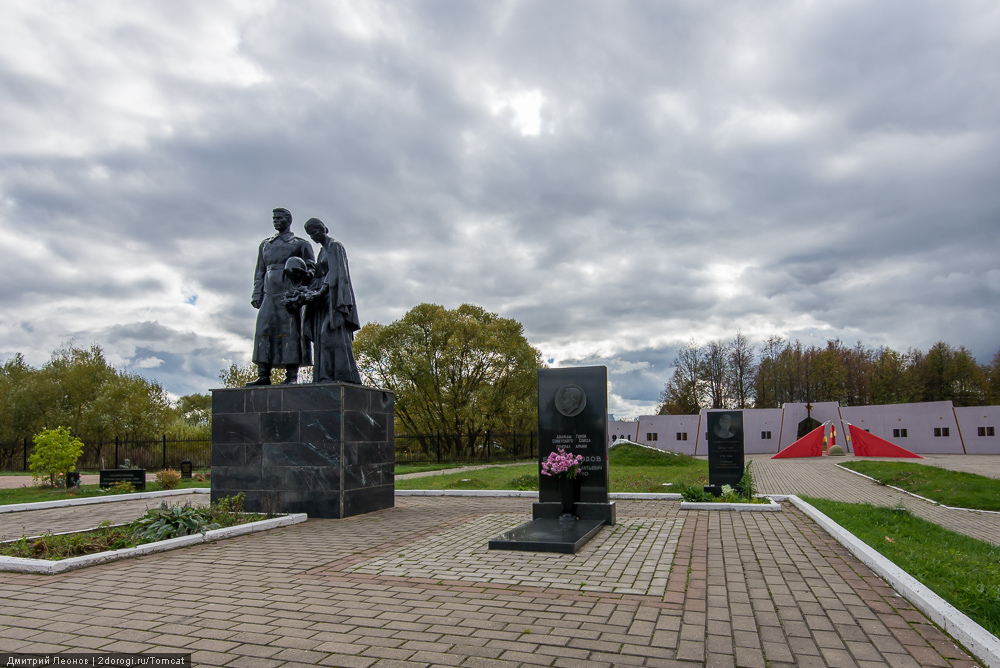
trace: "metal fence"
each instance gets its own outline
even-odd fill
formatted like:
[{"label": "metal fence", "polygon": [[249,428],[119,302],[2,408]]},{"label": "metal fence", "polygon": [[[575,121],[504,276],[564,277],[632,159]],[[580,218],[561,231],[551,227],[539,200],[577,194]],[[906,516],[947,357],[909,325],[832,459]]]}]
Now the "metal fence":
[{"label": "metal fence", "polygon": [[[486,433],[477,435],[446,433],[420,434],[400,434],[395,437],[396,463],[431,463],[507,461],[534,458],[537,454],[537,436],[535,432],[523,433]],[[152,470],[168,468],[179,469],[181,461],[190,460],[195,469],[206,469],[211,467],[211,440],[171,439],[164,435],[159,439],[135,441],[116,440],[98,443],[84,441],[84,452],[77,464],[77,470],[91,471],[117,468],[128,459],[131,467]],[[34,445],[26,438],[19,442],[0,443],[0,471],[29,471],[29,460]]]},{"label": "metal fence", "polygon": [[537,455],[537,435],[534,431],[527,433],[487,433],[476,435],[457,434],[451,433],[397,434],[395,437],[396,463],[429,463],[506,461],[532,458]]},{"label": "metal fence", "polygon": [[[194,469],[208,469],[211,464],[211,440],[171,439],[164,435],[158,439],[135,441],[117,440],[98,443],[84,441],[84,451],[76,466],[77,470],[116,469],[128,460],[131,467],[152,470],[168,468],[179,469],[183,460],[191,461]],[[34,445],[26,438],[20,442],[0,443],[0,471],[28,471],[30,458]]]}]

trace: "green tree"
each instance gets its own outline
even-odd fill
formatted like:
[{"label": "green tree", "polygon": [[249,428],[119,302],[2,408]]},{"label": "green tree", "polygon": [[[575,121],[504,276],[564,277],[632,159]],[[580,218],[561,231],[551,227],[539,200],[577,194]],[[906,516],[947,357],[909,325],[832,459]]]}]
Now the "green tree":
[{"label": "green tree", "polygon": [[932,346],[925,355],[915,355],[912,366],[913,372],[921,390],[918,401],[935,401],[952,400],[956,406],[981,405],[988,394],[988,383],[985,370],[978,364],[970,352],[963,345],[956,349],[942,341]]},{"label": "green tree", "polygon": [[165,427],[165,432],[175,438],[194,440],[198,439],[205,440],[210,439],[211,427],[211,414],[212,398],[210,394],[193,394],[180,397],[171,407],[169,420]]},{"label": "green tree", "polygon": [[987,404],[992,405],[1000,404],[1000,349],[994,355],[990,363],[985,369],[988,391]]},{"label": "green tree", "polygon": [[389,326],[371,322],[358,332],[353,346],[358,366],[365,383],[394,391],[397,432],[426,435],[420,440],[426,452],[430,447],[432,433],[448,437],[447,448],[453,455],[461,455],[464,448],[471,452],[478,439],[487,432],[523,432],[533,429],[537,419],[536,370],[542,366],[540,352],[527,343],[520,323],[469,304],[450,310],[435,304],[419,304]]},{"label": "green tree", "polygon": [[657,410],[659,415],[696,415],[700,410],[695,384],[685,379],[683,372],[679,369],[675,369],[672,379],[665,386],[660,395],[660,403]]},{"label": "green tree", "polygon": [[133,440],[152,438],[160,434],[169,417],[169,402],[165,391],[159,384],[115,368],[108,363],[100,347],[96,344],[87,349],[69,344],[54,352],[49,361],[39,369],[29,367],[20,355],[4,363],[0,369],[0,406],[8,410],[4,424],[4,440],[13,441],[43,430],[66,426],[77,437],[85,441],[96,459],[100,460],[104,444],[118,439]]},{"label": "green tree", "polygon": [[0,414],[3,418],[0,422],[0,442],[11,443],[16,441],[40,430],[42,422],[42,409],[33,394],[33,389],[38,380],[38,372],[25,362],[23,355],[19,354],[0,365]]},{"label": "green tree", "polygon": [[739,330],[729,345],[729,369],[731,394],[735,408],[744,409],[754,407],[755,381],[758,367],[755,358],[754,348],[745,335]]},{"label": "green tree", "polygon": [[68,428],[60,426],[54,429],[44,430],[33,437],[34,447],[29,460],[29,466],[34,481],[47,476],[49,485],[55,487],[57,483],[57,475],[75,471],[75,465],[83,451],[83,443],[72,436]]}]

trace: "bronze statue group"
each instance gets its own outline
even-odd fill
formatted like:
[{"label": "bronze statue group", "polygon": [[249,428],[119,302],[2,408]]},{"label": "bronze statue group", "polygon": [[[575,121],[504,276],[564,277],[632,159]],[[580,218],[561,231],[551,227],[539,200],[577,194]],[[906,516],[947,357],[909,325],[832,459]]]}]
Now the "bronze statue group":
[{"label": "bronze statue group", "polygon": [[329,236],[329,230],[321,220],[311,217],[304,225],[305,231],[320,248],[316,258],[309,242],[291,233],[292,216],[288,210],[276,207],[273,211],[274,236],[261,242],[258,253],[251,304],[258,309],[252,360],[257,366],[259,377],[247,385],[270,385],[272,368],[285,368],[286,376],[282,384],[296,384],[300,366],[313,365],[313,383],[347,382],[361,384],[353,352],[353,334],[360,326],[345,250],[341,244]]}]

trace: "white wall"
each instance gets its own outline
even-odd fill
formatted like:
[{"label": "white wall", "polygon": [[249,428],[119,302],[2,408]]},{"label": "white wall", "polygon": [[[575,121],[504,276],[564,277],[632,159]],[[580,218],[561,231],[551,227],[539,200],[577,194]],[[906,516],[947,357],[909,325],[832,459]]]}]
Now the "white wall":
[{"label": "white wall", "polygon": [[700,415],[657,415],[655,416],[639,416],[638,423],[637,442],[663,450],[688,454],[695,454],[700,421]]},{"label": "white wall", "polygon": [[[818,402],[813,405],[812,416],[820,422],[831,421],[837,429],[837,443],[849,452],[853,452],[846,439],[848,422],[917,454],[1000,454],[1000,406],[954,408],[951,401],[871,406],[841,407],[838,402]],[[640,416],[637,421],[607,423],[609,446],[613,437],[622,437],[665,450],[707,456],[705,409],[698,415],[674,415]],[[789,403],[778,409],[747,409],[742,411],[745,437],[745,453],[750,454],[777,453],[797,440],[797,424],[807,416],[804,403]],[[994,427],[994,436],[978,436],[979,427]],[[907,437],[894,436],[894,429],[906,429]],[[687,433],[688,441],[677,441],[676,433]],[[760,438],[763,431],[771,431],[771,441]],[[941,429],[941,436],[934,436],[934,429]]]},{"label": "white wall", "polygon": [[639,422],[633,421],[615,421],[609,420],[607,424],[608,431],[607,442],[609,447],[616,440],[623,437],[631,441],[635,441]]},{"label": "white wall", "polygon": [[[1000,454],[1000,406],[987,406],[985,407],[958,407],[954,409],[960,429],[965,448],[965,452],[969,454]],[[979,436],[978,431],[980,427],[987,428],[992,426],[995,436]]]},{"label": "white wall", "polygon": [[[917,454],[963,454],[963,436],[959,431],[953,407],[950,401],[851,407],[844,407],[840,409],[844,421],[866,430],[892,443]],[[949,436],[934,436],[934,429],[948,430]],[[905,430],[908,436],[894,436],[894,430]]]}]

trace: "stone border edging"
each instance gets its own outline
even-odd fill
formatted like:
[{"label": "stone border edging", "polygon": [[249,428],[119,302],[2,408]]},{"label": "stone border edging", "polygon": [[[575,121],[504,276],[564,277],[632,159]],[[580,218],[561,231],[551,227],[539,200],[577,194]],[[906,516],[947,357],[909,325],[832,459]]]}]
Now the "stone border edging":
[{"label": "stone border edging", "polygon": [[768,497],[769,504],[737,503],[705,502],[691,502],[683,501],[681,504],[681,510],[711,510],[745,512],[774,512],[781,511],[781,506],[775,502],[774,498]]},{"label": "stone border edging", "polygon": [[205,532],[127,548],[59,560],[42,560],[0,556],[0,571],[50,575],[127,558],[171,550],[192,545],[219,540],[303,522],[307,520],[307,515],[300,513]]},{"label": "stone border edging", "polygon": [[153,498],[182,495],[194,493],[199,494],[203,493],[207,494],[211,492],[210,488],[190,488],[186,489],[165,490],[150,492],[140,492],[129,494],[120,494],[103,497],[92,497],[76,499],[65,499],[50,501],[16,504],[0,505],[0,513],[36,510],[82,505]]},{"label": "stone border edging", "polygon": [[884,486],[910,496],[940,507],[951,510],[960,510],[970,512],[979,513],[1000,514],[1000,511],[996,511],[949,506],[925,497],[923,497],[907,490],[890,485],[881,485],[876,479],[872,477],[846,467],[840,464],[834,465],[841,469],[867,479],[880,486]]},{"label": "stone border edging", "polygon": [[987,666],[991,668],[1000,668],[1000,640],[902,569],[811,505],[794,495],[786,495],[787,499],[841,543],[857,558],[888,582],[897,591],[953,637]]}]

